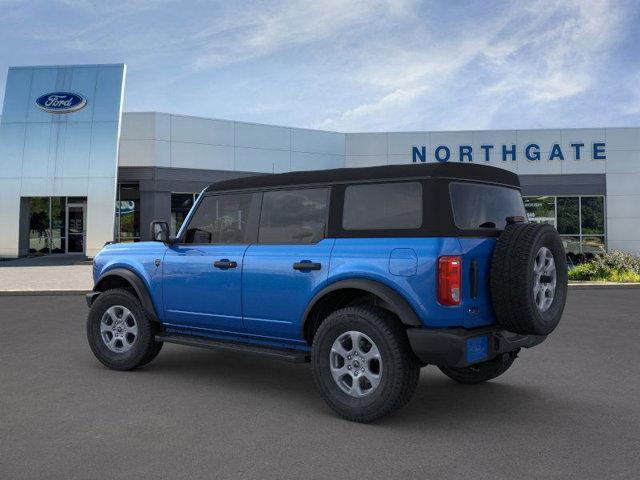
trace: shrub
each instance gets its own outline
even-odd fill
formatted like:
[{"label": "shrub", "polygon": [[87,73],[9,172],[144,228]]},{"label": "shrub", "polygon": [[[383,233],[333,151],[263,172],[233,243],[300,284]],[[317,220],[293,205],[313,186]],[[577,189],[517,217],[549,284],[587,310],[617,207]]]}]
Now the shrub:
[{"label": "shrub", "polygon": [[575,280],[605,281],[620,282],[640,282],[640,258],[625,252],[617,251],[597,255],[591,260],[573,267],[569,272],[569,280]]}]

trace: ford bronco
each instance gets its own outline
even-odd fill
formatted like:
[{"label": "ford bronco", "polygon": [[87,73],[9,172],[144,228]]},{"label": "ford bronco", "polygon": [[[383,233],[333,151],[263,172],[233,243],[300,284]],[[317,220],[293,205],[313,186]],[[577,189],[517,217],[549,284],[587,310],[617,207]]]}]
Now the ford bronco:
[{"label": "ford bronco", "polygon": [[521,349],[538,345],[555,329],[561,317],[567,294],[567,264],[561,238],[551,225],[527,223],[517,175],[499,168],[465,164],[429,164],[328,170],[253,176],[215,183],[202,192],[176,236],[170,236],[167,222],[151,222],[152,242],[107,244],[94,259],[94,289],[86,296],[90,310],[87,323],[88,342],[97,359],[111,369],[128,370],[145,365],[157,356],[165,342],[255,354],[296,362],[310,362],[320,395],[336,413],[352,421],[368,422],[388,414],[407,403],[417,386],[421,366],[434,365],[457,383],[476,384],[500,376],[512,365]]}]

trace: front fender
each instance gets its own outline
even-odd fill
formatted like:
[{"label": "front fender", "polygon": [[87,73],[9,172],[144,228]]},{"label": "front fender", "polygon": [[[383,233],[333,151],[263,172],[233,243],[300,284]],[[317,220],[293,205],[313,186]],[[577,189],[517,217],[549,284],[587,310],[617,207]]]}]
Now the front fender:
[{"label": "front fender", "polygon": [[[149,292],[149,288],[138,274],[128,268],[116,267],[103,272],[96,281],[93,290],[94,293],[100,293],[104,290],[104,286],[109,283],[110,279],[116,278],[124,280],[133,288],[141,303],[143,308],[153,321],[159,321],[156,308]],[[92,303],[98,295],[94,295],[90,294]]]}]

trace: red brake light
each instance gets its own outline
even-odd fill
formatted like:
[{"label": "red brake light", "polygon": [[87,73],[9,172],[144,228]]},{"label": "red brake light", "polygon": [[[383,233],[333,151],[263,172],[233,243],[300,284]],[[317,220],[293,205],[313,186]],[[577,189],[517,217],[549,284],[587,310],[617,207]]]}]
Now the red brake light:
[{"label": "red brake light", "polygon": [[461,294],[461,256],[443,256],[438,258],[438,301],[443,305],[452,306],[460,304]]}]

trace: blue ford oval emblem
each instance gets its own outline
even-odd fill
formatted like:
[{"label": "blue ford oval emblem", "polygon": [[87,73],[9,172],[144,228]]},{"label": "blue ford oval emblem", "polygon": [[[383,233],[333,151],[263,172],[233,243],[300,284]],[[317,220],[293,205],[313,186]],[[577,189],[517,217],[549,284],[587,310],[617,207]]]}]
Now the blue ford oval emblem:
[{"label": "blue ford oval emblem", "polygon": [[75,112],[85,107],[87,103],[86,98],[79,94],[66,92],[54,92],[52,93],[48,93],[37,98],[36,105],[41,109],[49,113],[62,114]]}]

